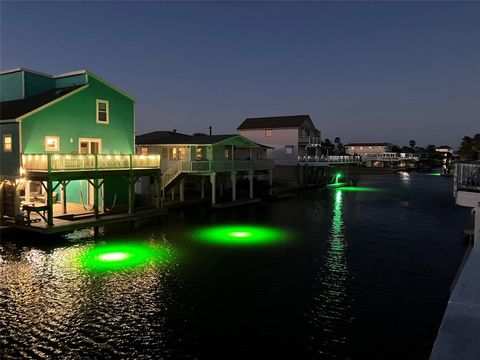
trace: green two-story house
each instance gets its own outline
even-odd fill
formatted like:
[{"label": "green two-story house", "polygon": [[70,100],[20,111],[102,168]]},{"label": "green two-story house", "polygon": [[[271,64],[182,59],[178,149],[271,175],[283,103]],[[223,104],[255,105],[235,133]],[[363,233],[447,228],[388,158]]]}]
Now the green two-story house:
[{"label": "green two-story house", "polygon": [[[84,70],[56,75],[50,75],[23,68],[17,68],[0,73],[0,108],[1,158],[0,175],[2,184],[8,183],[20,189],[21,203],[34,205],[39,199],[49,206],[48,221],[52,226],[56,207],[63,214],[68,213],[67,204],[81,205],[86,211],[92,210],[96,216],[112,207],[127,203],[131,212],[134,199],[129,190],[134,187],[132,183],[142,174],[140,170],[159,169],[159,156],[141,157],[135,155],[135,99],[123,91],[88,71]],[[16,212],[20,206],[14,205]]]}]

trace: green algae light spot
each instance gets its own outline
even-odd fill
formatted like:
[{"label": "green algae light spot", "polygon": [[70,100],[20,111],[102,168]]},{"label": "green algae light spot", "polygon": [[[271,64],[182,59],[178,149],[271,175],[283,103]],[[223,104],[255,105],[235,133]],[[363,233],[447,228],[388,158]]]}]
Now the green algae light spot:
[{"label": "green algae light spot", "polygon": [[267,245],[280,242],[287,238],[287,233],[284,231],[279,229],[261,226],[249,225],[224,225],[222,226],[217,226],[202,228],[194,232],[193,237],[202,242],[216,245],[235,246],[256,246]]},{"label": "green algae light spot", "polygon": [[113,270],[120,270],[129,269],[155,262],[162,262],[168,259],[169,254],[168,250],[160,246],[141,243],[135,243],[123,243],[101,244],[95,245],[84,252],[80,257],[80,261],[81,267],[85,268],[94,272],[101,272]]}]

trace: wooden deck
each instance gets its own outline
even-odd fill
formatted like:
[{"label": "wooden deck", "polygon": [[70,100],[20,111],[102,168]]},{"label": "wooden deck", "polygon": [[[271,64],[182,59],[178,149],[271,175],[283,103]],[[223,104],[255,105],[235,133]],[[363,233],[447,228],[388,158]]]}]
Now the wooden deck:
[{"label": "wooden deck", "polygon": [[[140,220],[157,217],[167,213],[167,209],[148,209],[138,210],[131,214],[126,213],[112,214],[101,214],[99,218],[95,218],[93,212],[86,211],[82,205],[74,204],[69,204],[67,215],[61,214],[61,204],[54,204],[54,213],[53,226],[49,227],[45,221],[41,220],[37,220],[29,224],[16,223],[13,221],[7,222],[7,225],[19,229],[45,234],[52,234],[71,231],[91,227],[108,225],[123,222]],[[35,216],[32,216],[32,219],[39,219]]]}]

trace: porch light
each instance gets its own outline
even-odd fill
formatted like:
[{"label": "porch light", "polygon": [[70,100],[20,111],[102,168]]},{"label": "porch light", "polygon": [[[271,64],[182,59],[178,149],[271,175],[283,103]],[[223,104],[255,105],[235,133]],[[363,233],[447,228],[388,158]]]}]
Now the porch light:
[{"label": "porch light", "polygon": [[204,228],[197,230],[193,233],[193,237],[197,240],[201,242],[215,245],[230,246],[244,246],[242,247],[269,245],[282,242],[288,238],[289,236],[288,232],[280,229],[253,225],[223,225]]},{"label": "porch light", "polygon": [[118,155],[116,155],[115,158],[115,160],[120,160],[121,157]]},{"label": "porch light", "polygon": [[54,155],[53,158],[55,160],[59,160],[60,158],[60,156],[58,155]]},{"label": "porch light", "polygon": [[71,158],[71,156],[69,155],[67,155],[65,156],[66,160],[70,160]]}]

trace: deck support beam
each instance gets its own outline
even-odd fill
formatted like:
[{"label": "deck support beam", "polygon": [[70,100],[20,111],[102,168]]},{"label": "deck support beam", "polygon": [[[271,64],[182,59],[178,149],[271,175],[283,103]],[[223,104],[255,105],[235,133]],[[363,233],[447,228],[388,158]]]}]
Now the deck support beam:
[{"label": "deck support beam", "polygon": [[159,170],[159,174],[156,176],[155,177],[155,190],[156,198],[155,205],[157,209],[161,207],[163,207],[163,202],[161,198],[161,173]]},{"label": "deck support beam", "polygon": [[205,177],[203,176],[201,176],[201,199],[205,199]]},{"label": "deck support beam", "polygon": [[249,171],[248,173],[249,185],[249,198],[252,199],[253,199],[253,181],[254,173],[253,171]]},{"label": "deck support beam", "polygon": [[179,184],[179,192],[180,202],[182,202],[184,201],[185,183],[185,177],[182,177]]},{"label": "deck support beam", "polygon": [[54,225],[53,224],[53,183],[51,179],[47,179],[46,192],[46,198],[48,210],[47,211],[47,223],[49,227]]},{"label": "deck support beam", "polygon": [[233,171],[232,173],[231,171],[231,175],[232,191],[232,201],[235,202],[236,202],[237,198],[236,190],[237,176],[237,172]]},{"label": "deck support beam", "polygon": [[269,195],[273,195],[273,170],[269,170],[271,171],[268,171],[269,181]]},{"label": "deck support beam", "polygon": [[175,197],[175,188],[176,187],[172,186],[171,193],[171,200],[174,201]]},{"label": "deck support beam", "polygon": [[98,178],[94,178],[93,180],[94,202],[94,216],[97,220],[99,217],[99,193],[98,189],[99,187]]},{"label": "deck support beam", "polygon": [[31,200],[30,188],[31,180],[26,180],[25,183],[25,200],[28,204]]},{"label": "deck support beam", "polygon": [[61,181],[60,184],[61,184],[62,196],[62,212],[63,214],[67,214],[67,194],[66,189],[67,191],[67,186],[70,181]]},{"label": "deck support beam", "polygon": [[214,172],[210,174],[211,190],[211,201],[212,205],[215,205],[216,203],[216,173]]},{"label": "deck support beam", "polygon": [[474,228],[474,248],[477,248],[477,251],[480,247],[480,201],[475,208]]},{"label": "deck support beam", "polygon": [[128,178],[128,195],[129,193],[128,200],[128,212],[129,214],[133,214],[134,210],[135,197],[135,193],[134,186],[138,178],[136,178],[131,175]]}]

